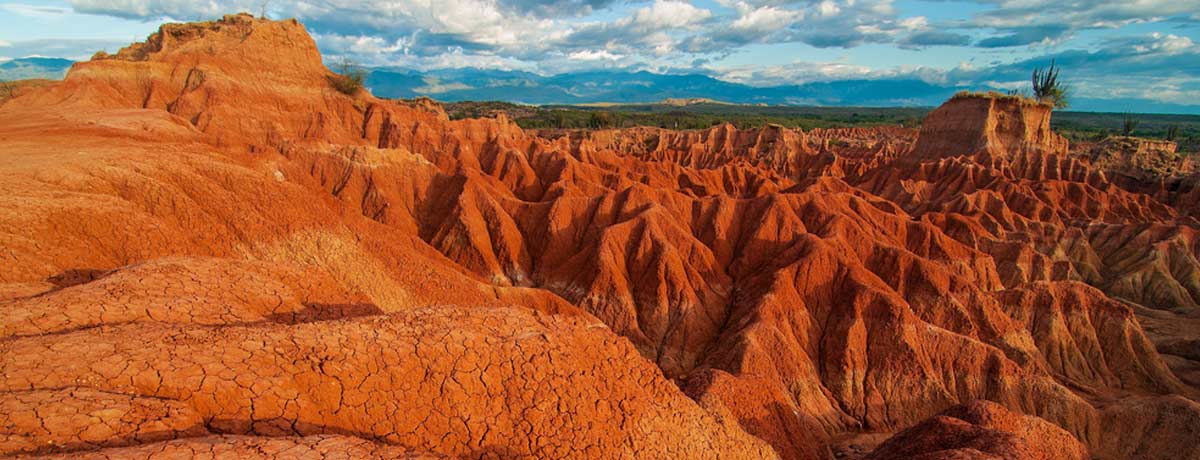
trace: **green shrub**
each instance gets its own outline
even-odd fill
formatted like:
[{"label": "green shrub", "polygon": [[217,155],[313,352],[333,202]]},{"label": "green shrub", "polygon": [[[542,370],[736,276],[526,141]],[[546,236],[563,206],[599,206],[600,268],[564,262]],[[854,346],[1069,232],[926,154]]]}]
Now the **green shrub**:
[{"label": "green shrub", "polygon": [[1039,101],[1045,102],[1051,104],[1056,108],[1065,108],[1069,106],[1068,96],[1069,90],[1068,86],[1058,81],[1060,69],[1056,67],[1053,59],[1048,69],[1037,68],[1033,71],[1032,78],[1032,83],[1034,95]]},{"label": "green shrub", "polygon": [[348,60],[344,60],[338,67],[334,74],[328,76],[331,85],[338,91],[344,94],[352,96],[356,94],[363,88],[367,75],[367,71]]}]

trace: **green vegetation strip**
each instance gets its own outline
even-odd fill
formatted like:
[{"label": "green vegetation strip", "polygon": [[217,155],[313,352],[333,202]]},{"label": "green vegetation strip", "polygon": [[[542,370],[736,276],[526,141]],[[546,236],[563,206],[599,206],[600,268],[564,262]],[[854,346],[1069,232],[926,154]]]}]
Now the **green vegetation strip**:
[{"label": "green vegetation strip", "polygon": [[[505,111],[520,127],[535,129],[587,129],[647,126],[675,129],[701,129],[727,122],[741,128],[753,128],[772,124],[801,129],[846,127],[897,126],[916,128],[931,108],[822,107],[778,106],[759,106],[707,103],[684,105],[662,104],[646,104],[590,106],[555,105],[533,106],[499,102],[459,102],[444,105],[451,119],[486,117]],[[1099,140],[1111,135],[1122,135],[1130,115],[1138,120],[1131,136],[1174,140],[1179,143],[1179,152],[1195,153],[1200,150],[1200,115],[1133,114],[1056,111],[1052,119],[1053,128],[1074,142]]]}]

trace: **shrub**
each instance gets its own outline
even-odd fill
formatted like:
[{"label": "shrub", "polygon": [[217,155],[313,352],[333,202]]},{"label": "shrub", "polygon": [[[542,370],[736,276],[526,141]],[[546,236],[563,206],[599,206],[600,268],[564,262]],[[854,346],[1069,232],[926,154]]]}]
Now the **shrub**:
[{"label": "shrub", "polygon": [[1133,117],[1131,113],[1126,112],[1122,124],[1122,132],[1124,136],[1130,136],[1137,128],[1139,124],[1139,120]]},{"label": "shrub", "polygon": [[606,128],[614,126],[614,115],[607,111],[595,111],[590,116],[588,122],[588,127],[595,129]]},{"label": "shrub", "polygon": [[1069,88],[1058,80],[1060,69],[1056,67],[1053,59],[1048,69],[1038,68],[1033,71],[1032,77],[1032,81],[1034,96],[1040,101],[1052,104],[1056,108],[1065,108],[1069,106],[1068,98]]},{"label": "shrub", "polygon": [[0,80],[0,102],[6,101],[15,97],[16,95],[16,83],[4,80]]},{"label": "shrub", "polygon": [[356,94],[363,88],[367,75],[367,71],[348,60],[344,60],[337,68],[334,74],[328,76],[331,85],[338,91],[344,94],[352,96]]},{"label": "shrub", "polygon": [[1180,128],[1178,124],[1173,124],[1167,127],[1165,136],[1165,140],[1170,141],[1175,141],[1178,137],[1179,132],[1179,128]]}]

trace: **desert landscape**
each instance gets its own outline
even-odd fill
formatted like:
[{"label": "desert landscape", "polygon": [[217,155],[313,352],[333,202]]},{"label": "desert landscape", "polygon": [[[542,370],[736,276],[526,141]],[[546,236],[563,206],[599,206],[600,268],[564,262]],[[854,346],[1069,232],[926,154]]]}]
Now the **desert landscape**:
[{"label": "desert landscape", "polygon": [[1174,142],[1130,136],[1074,143],[1050,129],[1053,104],[1017,95],[961,92],[930,112],[918,125],[799,129],[770,124],[759,127],[523,129],[503,112],[453,120],[437,101],[378,98],[329,68],[303,24],[237,13],[216,21],[166,24],[144,41],[73,64],[62,81],[16,81],[0,109],[0,456],[16,458],[151,459],[871,459],[1200,459],[1200,173]]}]

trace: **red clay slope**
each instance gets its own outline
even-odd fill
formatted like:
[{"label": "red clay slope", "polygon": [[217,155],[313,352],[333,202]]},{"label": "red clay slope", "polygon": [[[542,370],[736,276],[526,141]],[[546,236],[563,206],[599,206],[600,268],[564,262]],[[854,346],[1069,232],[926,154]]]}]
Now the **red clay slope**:
[{"label": "red clay slope", "polygon": [[[2,421],[2,454],[60,455],[90,451],[105,458],[139,458],[159,449],[179,454],[300,449],[319,457],[343,444],[368,456],[443,455],[464,458],[828,458],[830,435],[901,430],[956,405],[983,398],[1066,430],[1019,430],[1014,446],[1075,437],[1097,458],[1129,459],[1147,450],[1182,455],[1199,419],[1191,387],[1177,379],[1140,325],[1139,310],[1197,315],[1196,223],[1166,201],[1113,185],[1048,129],[1048,107],[982,97],[956,98],[930,116],[919,134],[899,129],[800,131],[780,128],[529,133],[504,118],[450,121],[437,104],[338,94],[303,26],[240,15],[210,23],[168,25],[146,42],[75,66],[64,81],[0,104],[0,238],[4,242],[0,275],[0,397],[14,415]],[[1124,450],[1105,441],[1129,429],[1139,433],[1142,449]],[[1169,422],[1149,421],[1144,408],[1170,406]]]}]

